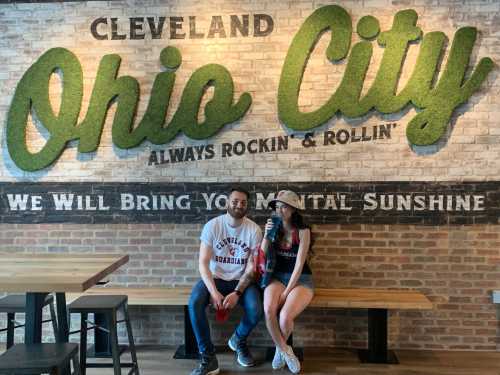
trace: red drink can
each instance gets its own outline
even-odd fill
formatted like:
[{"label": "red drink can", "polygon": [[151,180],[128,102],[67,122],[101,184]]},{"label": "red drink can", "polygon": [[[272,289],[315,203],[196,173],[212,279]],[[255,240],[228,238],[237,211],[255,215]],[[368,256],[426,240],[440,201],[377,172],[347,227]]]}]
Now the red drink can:
[{"label": "red drink can", "polygon": [[220,308],[221,309],[217,309],[215,314],[215,318],[217,322],[222,323],[228,320],[229,315],[229,311],[228,309]]}]

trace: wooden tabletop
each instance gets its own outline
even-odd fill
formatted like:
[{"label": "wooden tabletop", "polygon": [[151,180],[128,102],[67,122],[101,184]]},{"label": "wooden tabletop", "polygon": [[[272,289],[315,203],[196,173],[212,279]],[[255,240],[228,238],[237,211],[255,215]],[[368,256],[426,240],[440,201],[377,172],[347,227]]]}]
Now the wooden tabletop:
[{"label": "wooden tabletop", "polygon": [[128,262],[130,256],[117,254],[101,254],[87,253],[83,254],[61,253],[54,254],[50,253],[0,253],[0,292],[82,292],[91,287],[124,264]]}]

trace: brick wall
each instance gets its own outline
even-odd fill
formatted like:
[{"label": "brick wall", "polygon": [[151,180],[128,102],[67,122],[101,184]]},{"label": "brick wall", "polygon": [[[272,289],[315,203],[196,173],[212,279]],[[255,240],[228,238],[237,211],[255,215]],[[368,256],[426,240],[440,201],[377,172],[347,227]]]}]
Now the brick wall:
[{"label": "brick wall", "polygon": [[[280,72],[293,36],[305,19],[317,6],[312,1],[257,2],[245,3],[214,0],[209,7],[197,2],[168,3],[168,7],[148,0],[109,3],[97,1],[37,4],[5,4],[0,7],[3,34],[0,40],[0,57],[5,62],[1,79],[0,123],[4,124],[15,87],[24,73],[43,52],[54,47],[65,47],[75,53],[83,67],[84,95],[80,120],[85,115],[99,62],[105,54],[118,53],[122,59],[119,75],[130,75],[139,81],[141,93],[136,122],[141,119],[147,104],[154,78],[161,70],[159,59],[161,50],[168,45],[177,46],[184,60],[176,73],[176,82],[167,117],[168,122],[176,109],[187,80],[197,68],[210,63],[221,63],[231,72],[235,86],[235,99],[245,92],[252,94],[253,103],[248,113],[239,121],[227,127],[207,141],[218,146],[225,142],[248,141],[254,138],[283,135],[285,128],[278,120],[276,102]],[[358,120],[335,117],[316,132],[397,122],[391,138],[372,142],[302,148],[298,140],[291,143],[289,150],[277,153],[251,154],[223,158],[219,151],[212,160],[154,166],[148,166],[150,151],[207,143],[180,136],[167,145],[157,146],[146,144],[130,150],[121,150],[111,144],[111,128],[114,106],[108,115],[100,145],[96,152],[78,155],[74,141],[56,164],[46,170],[27,174],[16,168],[5,151],[0,157],[4,166],[0,171],[0,179],[7,181],[39,180],[52,181],[107,181],[212,182],[253,181],[263,178],[267,181],[397,181],[495,180],[500,173],[499,144],[500,130],[496,119],[499,115],[499,98],[498,70],[494,69],[477,93],[455,111],[447,134],[435,146],[409,147],[405,132],[406,125],[416,115],[413,106],[399,113],[384,115],[375,112]],[[353,28],[362,16],[370,14],[380,20],[381,31],[390,30],[395,12],[404,9],[415,9],[418,14],[418,25],[424,32],[443,31],[449,39],[448,52],[455,32],[459,27],[476,26],[480,31],[470,63],[476,65],[479,57],[488,56],[498,62],[498,16],[500,4],[488,1],[465,2],[447,1],[440,2],[375,0],[371,1],[342,1],[341,5],[351,14]],[[184,28],[188,28],[188,16],[195,16],[200,31],[207,32],[212,16],[221,16],[227,25],[230,15],[253,14],[266,13],[274,19],[274,31],[266,37],[247,37],[203,39],[169,39],[168,18],[162,39],[151,39],[150,33],[142,40],[96,40],[90,33],[91,22],[100,17],[118,18],[118,33],[127,34],[129,17],[185,16]],[[330,97],[342,79],[345,64],[331,64],[323,56],[329,38],[325,35],[320,40],[306,68],[299,103],[303,111],[315,110]],[[419,48],[418,42],[410,46],[401,74],[400,88],[404,87],[413,69]],[[363,92],[369,88],[379,66],[383,51],[374,41],[373,58]],[[28,138],[33,148],[40,147],[44,141],[39,132],[47,136],[42,127],[28,128]],[[51,81],[53,104],[57,110],[59,103],[60,81],[56,76]],[[353,43],[359,39],[353,32]]]},{"label": "brick wall", "polygon": [[[84,95],[80,120],[85,116],[99,61],[105,54],[118,53],[123,60],[118,74],[135,76],[142,88],[137,120],[143,115],[154,78],[160,70],[159,55],[164,46],[174,45],[182,52],[183,62],[179,69],[167,119],[171,119],[183,89],[192,72],[206,63],[220,63],[230,71],[235,85],[235,97],[249,91],[254,103],[243,118],[207,141],[219,147],[221,143],[290,134],[278,119],[276,101],[279,77],[285,56],[293,36],[307,16],[320,5],[312,1],[273,1],[241,2],[214,0],[208,4],[192,1],[158,3],[153,0],[104,2],[97,1],[37,4],[0,4],[0,57],[3,61],[0,76],[0,124],[4,125],[16,85],[26,70],[44,51],[54,47],[65,47],[75,53],[83,66]],[[1,131],[0,181],[5,182],[214,182],[381,181],[498,181],[500,173],[500,96],[499,71],[495,68],[479,91],[455,112],[447,133],[435,146],[409,147],[405,134],[406,125],[416,113],[412,106],[399,113],[384,115],[375,112],[357,121],[337,116],[317,131],[395,123],[391,138],[372,142],[302,148],[299,139],[292,141],[289,150],[224,158],[218,153],[214,159],[156,166],[147,165],[151,151],[207,143],[180,136],[173,142],[162,146],[147,144],[128,150],[120,150],[111,143],[111,128],[114,106],[108,115],[98,151],[79,155],[74,141],[53,167],[34,173],[23,172],[14,165],[5,147],[5,131]],[[367,287],[414,288],[423,292],[434,302],[434,311],[390,313],[390,345],[395,348],[497,350],[497,307],[491,302],[490,291],[500,287],[499,225],[412,226],[387,224],[357,224],[353,225],[315,225],[315,256],[312,263],[316,285],[323,287]],[[111,277],[113,283],[127,285],[191,285],[198,277],[196,266],[200,224],[0,224],[0,251],[81,252],[121,252],[130,254],[130,262]],[[419,14],[418,24],[425,32],[442,30],[451,41],[456,30],[464,26],[475,26],[480,30],[471,61],[474,66],[480,57],[490,56],[497,64],[500,60],[500,2],[487,1],[364,0],[339,2],[351,15],[354,25],[363,16],[369,14],[379,18],[382,30],[389,30],[396,11],[411,8]],[[125,33],[129,17],[196,16],[201,30],[208,30],[211,16],[270,14],[274,21],[274,32],[263,38],[250,37],[170,40],[167,26],[164,39],[126,40],[95,40],[89,30],[90,23],[98,17],[119,18],[119,32]],[[309,309],[298,319],[295,340],[306,345],[364,346],[366,342],[366,313],[361,311]],[[342,78],[345,64],[331,64],[323,56],[328,40],[326,34],[319,42],[306,70],[300,100],[302,110],[317,109],[333,92]],[[179,344],[182,334],[182,308],[132,308],[136,340],[140,343]],[[28,130],[28,139],[33,150],[42,146],[49,134],[35,122]],[[410,46],[402,72],[400,87],[408,80],[418,53],[418,43]],[[371,85],[382,56],[383,49],[376,45],[364,91]],[[262,323],[252,337],[252,344],[264,344],[270,341]],[[55,77],[51,82],[51,98],[57,111],[60,81]],[[230,325],[214,329],[214,337],[219,344],[229,335]]]},{"label": "brick wall", "polygon": [[[390,346],[402,348],[439,349],[497,350],[497,307],[491,303],[491,290],[500,288],[499,253],[500,227],[496,225],[474,226],[336,225],[316,225],[313,229],[315,236],[314,255],[311,262],[317,287],[336,287],[413,288],[426,294],[434,304],[433,311],[390,313]],[[6,225],[0,233],[2,245],[0,250],[54,252],[127,252],[131,260],[111,277],[112,284],[136,286],[191,285],[198,279],[197,267],[198,237],[202,225],[174,225],[142,224],[93,226],[60,224],[56,225]],[[300,344],[313,345],[363,347],[366,341],[366,311],[348,310],[309,309],[298,319],[295,338]],[[141,343],[150,343],[175,345],[181,341],[183,322],[182,308],[166,307],[134,308],[132,310],[136,340]],[[213,321],[215,342],[223,343],[233,325],[221,326]],[[253,345],[264,345],[270,341],[262,323],[252,337]],[[233,314],[231,322],[236,323],[237,314]]]}]

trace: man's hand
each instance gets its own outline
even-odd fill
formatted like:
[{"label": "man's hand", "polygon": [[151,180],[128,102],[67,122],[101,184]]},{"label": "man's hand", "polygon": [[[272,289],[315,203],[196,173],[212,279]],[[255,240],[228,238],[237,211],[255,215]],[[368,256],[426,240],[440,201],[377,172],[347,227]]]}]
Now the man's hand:
[{"label": "man's hand", "polygon": [[219,291],[215,291],[215,293],[211,294],[211,299],[213,307],[218,310],[219,309],[223,308],[224,298],[224,297]]},{"label": "man's hand", "polygon": [[238,302],[239,297],[237,293],[236,292],[232,292],[225,297],[223,303],[223,308],[229,310],[234,308]]}]

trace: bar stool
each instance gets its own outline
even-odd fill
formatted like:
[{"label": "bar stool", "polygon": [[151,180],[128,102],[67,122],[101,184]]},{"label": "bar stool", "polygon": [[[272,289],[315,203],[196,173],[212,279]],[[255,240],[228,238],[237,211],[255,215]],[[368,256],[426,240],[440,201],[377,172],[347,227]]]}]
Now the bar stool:
[{"label": "bar stool", "polygon": [[[26,295],[9,295],[0,299],[0,313],[7,313],[7,328],[0,329],[1,332],[7,331],[7,344],[6,348],[8,349],[14,345],[14,330],[17,328],[24,327],[24,324],[18,324],[15,320],[15,314],[20,313],[26,313]],[[44,323],[51,321],[54,333],[54,337],[57,337],[57,318],[55,313],[53,296],[49,294],[46,298],[44,303],[44,307],[48,305],[50,309],[50,313],[51,319],[41,321]]]},{"label": "bar stool", "polygon": [[44,343],[42,344],[17,344],[10,348],[0,356],[0,374],[12,375],[25,374],[34,374],[47,373],[53,375],[57,375],[70,366],[71,360],[74,368],[74,375],[80,375],[80,366],[78,358],[78,345],[73,343]]},{"label": "bar stool", "polygon": [[[139,375],[139,371],[134,341],[128,311],[128,296],[124,295],[88,295],[80,297],[68,305],[68,310],[69,314],[78,313],[81,319],[80,330],[71,332],[70,334],[80,332],[80,371],[81,375],[85,375],[87,367],[114,367],[114,375],[121,375],[121,367],[132,367],[129,374]],[[113,364],[99,363],[87,363],[87,330],[92,329],[96,329],[107,330],[93,323],[88,321],[88,314],[97,314],[105,315],[108,327],[111,341],[111,348]],[[129,347],[132,359],[132,363],[120,363],[120,349],[118,343],[117,324],[122,322],[126,323],[127,334],[129,343]],[[117,310],[121,310],[125,319],[117,321]],[[90,329],[86,324],[90,322]]]}]

